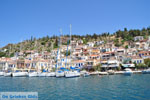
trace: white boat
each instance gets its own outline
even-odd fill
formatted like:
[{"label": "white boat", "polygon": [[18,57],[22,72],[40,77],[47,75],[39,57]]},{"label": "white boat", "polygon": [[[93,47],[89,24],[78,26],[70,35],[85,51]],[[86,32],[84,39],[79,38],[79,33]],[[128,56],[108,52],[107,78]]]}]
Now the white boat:
[{"label": "white boat", "polygon": [[133,73],[131,69],[127,68],[126,67],[124,74],[125,75],[131,75]]},{"label": "white boat", "polygon": [[85,77],[87,77],[91,75],[87,72],[82,75]]},{"label": "white boat", "polygon": [[6,77],[11,77],[12,75],[12,73],[10,72],[5,72],[4,75]]},{"label": "white boat", "polygon": [[13,72],[12,75],[14,77],[24,77],[28,76],[28,72]]},{"label": "white boat", "polygon": [[58,70],[56,72],[56,77],[64,77],[65,75],[64,71]]},{"label": "white boat", "polygon": [[66,79],[67,78],[78,77],[80,76],[80,73],[76,71],[66,71],[65,74]]},{"label": "white boat", "polygon": [[39,75],[37,76],[41,77],[45,77],[46,76],[46,72],[41,72],[37,74]]},{"label": "white boat", "polygon": [[5,73],[1,71],[0,74],[0,76],[3,76],[4,74]]},{"label": "white boat", "polygon": [[38,75],[38,73],[36,72],[29,72],[29,77],[37,77]]},{"label": "white boat", "polygon": [[74,71],[75,75],[78,77],[81,75],[80,72],[76,71]]},{"label": "white boat", "polygon": [[55,77],[56,75],[56,73],[54,72],[50,72],[46,73],[46,76],[49,77]]},{"label": "white boat", "polygon": [[110,75],[114,75],[116,73],[112,70],[108,70],[108,74]]},{"label": "white boat", "polygon": [[88,72],[84,70],[79,72],[81,73],[79,74],[83,75]]},{"label": "white boat", "polygon": [[143,70],[142,73],[145,74],[150,74],[150,67],[149,69]]}]

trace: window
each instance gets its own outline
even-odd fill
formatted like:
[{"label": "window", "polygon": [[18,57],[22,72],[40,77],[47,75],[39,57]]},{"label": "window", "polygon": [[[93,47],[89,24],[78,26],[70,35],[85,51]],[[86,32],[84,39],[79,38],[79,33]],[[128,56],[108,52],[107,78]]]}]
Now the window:
[{"label": "window", "polygon": [[142,60],[140,60],[140,63],[142,63]]}]

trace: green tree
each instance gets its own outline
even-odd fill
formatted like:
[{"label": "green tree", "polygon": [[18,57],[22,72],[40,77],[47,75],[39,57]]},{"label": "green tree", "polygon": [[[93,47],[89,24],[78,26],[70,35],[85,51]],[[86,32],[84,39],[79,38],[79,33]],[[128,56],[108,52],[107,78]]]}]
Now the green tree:
[{"label": "green tree", "polygon": [[144,64],[145,62],[146,66],[150,67],[150,58],[146,58],[148,59],[144,59]]},{"label": "green tree", "polygon": [[69,56],[71,53],[69,49],[68,52],[66,50],[65,55]]},{"label": "green tree", "polygon": [[93,69],[96,71],[101,71],[101,64],[97,64],[99,65],[93,66]]},{"label": "green tree", "polygon": [[5,57],[6,55],[6,53],[4,52],[0,52],[0,57]]},{"label": "green tree", "polygon": [[137,63],[135,67],[138,69],[142,69],[148,67],[143,63],[139,63],[138,65]]},{"label": "green tree", "polygon": [[125,49],[128,49],[128,45],[127,46],[126,44]]}]

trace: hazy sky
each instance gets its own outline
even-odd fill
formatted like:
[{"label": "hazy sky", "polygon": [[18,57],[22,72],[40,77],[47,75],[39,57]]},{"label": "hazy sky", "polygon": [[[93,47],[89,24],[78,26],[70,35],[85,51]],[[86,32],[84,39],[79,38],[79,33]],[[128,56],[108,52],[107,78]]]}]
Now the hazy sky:
[{"label": "hazy sky", "polygon": [[72,28],[73,34],[89,34],[107,32],[113,33],[119,29],[124,29],[125,26],[129,29],[143,29],[141,28],[150,26],[150,0],[0,0],[0,37],[1,35],[0,42],[0,47],[5,45],[9,43],[16,43],[21,41],[22,40],[28,39],[32,36],[37,37],[42,37],[48,35],[50,36],[54,34],[59,34],[59,29],[62,28],[64,34],[68,34],[69,30],[69,24],[72,24]]}]

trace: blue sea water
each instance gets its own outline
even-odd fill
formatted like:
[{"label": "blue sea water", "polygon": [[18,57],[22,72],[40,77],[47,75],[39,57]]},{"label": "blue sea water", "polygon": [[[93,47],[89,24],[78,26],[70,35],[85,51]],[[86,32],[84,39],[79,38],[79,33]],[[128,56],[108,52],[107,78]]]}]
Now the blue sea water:
[{"label": "blue sea water", "polygon": [[0,92],[27,92],[38,92],[39,100],[150,100],[150,74],[136,74],[129,76],[119,75],[101,76],[103,77],[95,76],[84,77],[74,78],[65,78],[45,77],[0,77]]}]

